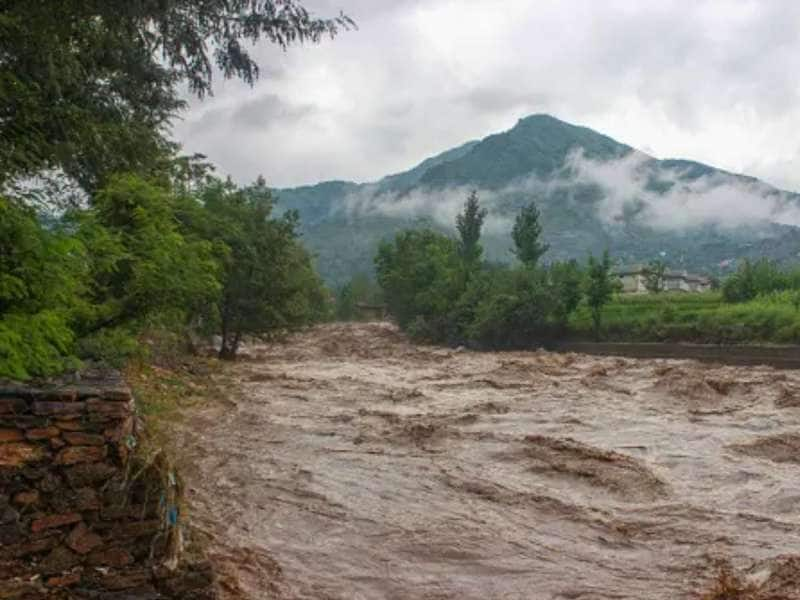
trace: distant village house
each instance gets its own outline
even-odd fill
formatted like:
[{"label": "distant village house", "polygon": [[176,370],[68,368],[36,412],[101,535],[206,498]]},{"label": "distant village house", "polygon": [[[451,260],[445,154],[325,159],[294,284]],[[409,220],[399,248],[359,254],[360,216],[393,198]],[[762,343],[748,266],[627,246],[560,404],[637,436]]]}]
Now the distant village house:
[{"label": "distant village house", "polygon": [[[661,289],[667,292],[676,291],[680,292],[697,293],[711,291],[711,280],[707,277],[689,273],[685,271],[665,270],[663,277]],[[647,286],[649,267],[645,265],[634,265],[630,267],[618,269],[616,273],[622,284],[623,293],[637,294],[650,293]]]}]

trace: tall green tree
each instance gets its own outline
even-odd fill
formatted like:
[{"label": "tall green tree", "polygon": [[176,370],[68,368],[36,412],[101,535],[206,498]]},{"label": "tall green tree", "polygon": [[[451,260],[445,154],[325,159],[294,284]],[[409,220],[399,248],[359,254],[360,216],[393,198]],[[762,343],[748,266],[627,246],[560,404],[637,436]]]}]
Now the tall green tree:
[{"label": "tall green tree", "polygon": [[645,285],[646,288],[650,293],[657,294],[664,290],[665,281],[664,278],[666,270],[666,266],[664,262],[660,260],[654,260],[649,263],[646,270]]},{"label": "tall green tree", "polygon": [[471,272],[480,262],[483,250],[480,241],[481,231],[487,212],[486,208],[481,208],[477,193],[474,189],[469,195],[464,205],[463,212],[456,216],[456,226],[459,236],[458,248],[459,254],[465,266],[467,273]]},{"label": "tall green tree", "polygon": [[20,379],[51,374],[74,364],[73,353],[74,334],[71,326],[89,281],[86,265],[88,258],[86,250],[78,240],[58,227],[44,227],[32,210],[0,197],[0,376]]},{"label": "tall green tree", "polygon": [[556,262],[550,265],[549,272],[550,282],[554,289],[554,295],[557,300],[554,309],[559,326],[565,327],[570,314],[576,310],[583,296],[583,273],[576,260],[572,260],[564,262]]},{"label": "tall green tree", "polygon": [[486,292],[474,308],[473,318],[466,328],[466,334],[469,339],[491,347],[512,347],[529,346],[552,336],[557,324],[556,317],[559,305],[559,300],[552,285],[548,283],[546,271],[532,268],[522,267],[500,269],[487,274]]},{"label": "tall green tree", "polygon": [[542,229],[540,221],[540,213],[535,203],[531,202],[518,213],[512,231],[512,238],[514,245],[513,254],[524,264],[531,267],[536,265],[540,259],[549,249],[549,245],[541,241]]},{"label": "tall green tree", "polygon": [[377,279],[383,290],[388,310],[402,328],[406,328],[416,321],[425,326],[429,333],[438,332],[444,327],[447,317],[462,291],[461,264],[457,243],[451,238],[429,229],[399,231],[393,241],[385,241],[380,244],[375,260]]},{"label": "tall green tree", "polygon": [[321,281],[313,267],[311,257],[297,240],[297,213],[291,212],[280,218],[272,218],[273,198],[262,178],[254,184],[240,189],[229,182],[216,181],[207,186],[201,196],[208,218],[201,226],[207,227],[205,235],[222,243],[222,290],[217,316],[222,337],[220,358],[234,360],[244,336],[261,337],[298,327],[320,317],[328,300]]},{"label": "tall green tree", "polygon": [[348,17],[315,18],[297,0],[171,0],[159,2],[148,0],[4,0],[0,9],[0,187],[13,178],[25,177],[52,169],[61,169],[91,193],[104,186],[111,173],[127,171],[151,176],[165,171],[177,148],[168,138],[168,123],[185,105],[180,88],[185,84],[199,98],[211,92],[214,72],[252,84],[261,71],[248,46],[263,39],[284,48],[295,42],[316,42],[354,24]]},{"label": "tall green tree", "polygon": [[614,293],[618,287],[618,281],[612,271],[612,263],[607,249],[599,260],[593,256],[589,256],[586,277],[586,299],[591,312],[595,337],[599,340],[602,322],[602,309],[612,298]]},{"label": "tall green tree", "polygon": [[73,216],[79,225],[78,236],[91,254],[91,284],[86,313],[78,330],[83,335],[93,334],[103,329],[125,327],[134,332],[147,320],[160,313],[169,312],[180,315],[181,322],[215,301],[220,292],[219,265],[210,242],[194,237],[183,230],[176,216],[176,200],[168,189],[134,175],[115,176],[96,196],[93,208]]},{"label": "tall green tree", "polygon": [[382,302],[382,297],[380,288],[376,282],[363,273],[357,273],[346,283],[338,288],[336,299],[336,318],[342,321],[349,321],[354,320],[360,317],[358,305],[361,303],[374,305]]}]

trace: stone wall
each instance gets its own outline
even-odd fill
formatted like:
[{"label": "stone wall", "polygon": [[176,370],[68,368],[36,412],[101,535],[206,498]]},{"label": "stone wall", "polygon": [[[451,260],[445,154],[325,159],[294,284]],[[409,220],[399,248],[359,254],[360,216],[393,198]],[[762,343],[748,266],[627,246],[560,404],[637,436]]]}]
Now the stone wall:
[{"label": "stone wall", "polygon": [[0,385],[0,599],[57,598],[135,599],[181,598],[214,598],[211,568],[201,560],[190,565],[182,556],[182,525],[180,521],[178,478],[160,454],[143,459],[136,451],[138,430],[132,394],[117,373],[85,373],[77,383],[60,382],[41,387]]}]

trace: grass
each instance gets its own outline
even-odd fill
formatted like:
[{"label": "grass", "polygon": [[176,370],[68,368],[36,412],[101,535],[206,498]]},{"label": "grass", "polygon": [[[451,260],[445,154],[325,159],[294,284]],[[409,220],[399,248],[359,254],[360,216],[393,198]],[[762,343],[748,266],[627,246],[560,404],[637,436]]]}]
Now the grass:
[{"label": "grass", "polygon": [[190,408],[206,403],[219,394],[220,385],[215,376],[221,374],[222,368],[218,360],[195,357],[191,357],[184,365],[167,367],[145,362],[134,362],[129,364],[125,371],[125,376],[135,395],[139,412],[146,420],[151,430],[160,428],[177,418],[183,409]]},{"label": "grass", "polygon": [[167,555],[172,561],[195,562],[203,559],[209,539],[205,533],[191,526],[190,510],[184,494],[185,486],[180,470],[191,458],[177,446],[174,437],[174,425],[187,414],[185,410],[205,405],[224,397],[223,366],[219,360],[190,355],[185,352],[167,353],[150,352],[148,358],[130,361],[123,372],[136,398],[137,411],[145,423],[144,431],[139,433],[136,450],[132,458],[132,470],[150,495],[162,495],[160,518],[166,518],[165,508],[175,507],[182,527],[169,527],[166,541]]},{"label": "grass", "polygon": [[[800,313],[793,302],[791,294],[784,292],[767,295],[745,303],[731,304],[723,302],[721,295],[715,292],[706,294],[668,293],[653,295],[620,295],[604,307],[602,315],[602,339],[606,341],[635,342],[684,342],[726,344],[764,343],[787,344],[800,343]],[[574,339],[593,339],[591,315],[587,306],[580,306],[569,322],[569,336]]]}]

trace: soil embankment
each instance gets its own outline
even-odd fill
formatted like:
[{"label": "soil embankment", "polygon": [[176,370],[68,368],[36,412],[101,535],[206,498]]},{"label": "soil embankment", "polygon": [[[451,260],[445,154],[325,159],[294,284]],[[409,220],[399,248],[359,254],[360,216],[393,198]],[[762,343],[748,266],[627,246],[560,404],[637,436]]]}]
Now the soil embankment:
[{"label": "soil embankment", "polygon": [[213,535],[212,549],[228,595],[243,598],[441,598],[664,599],[697,598],[699,590],[710,588],[719,561],[729,561],[759,598],[800,598],[795,556],[800,550],[800,466],[797,458],[800,417],[800,372],[705,365],[692,361],[633,359],[539,352],[477,353],[415,346],[387,324],[326,325],[293,337],[288,343],[257,347],[250,358],[233,366],[233,383],[225,400],[190,417],[180,431],[181,444],[194,464],[188,474],[193,520]]}]

